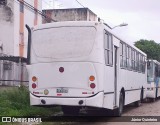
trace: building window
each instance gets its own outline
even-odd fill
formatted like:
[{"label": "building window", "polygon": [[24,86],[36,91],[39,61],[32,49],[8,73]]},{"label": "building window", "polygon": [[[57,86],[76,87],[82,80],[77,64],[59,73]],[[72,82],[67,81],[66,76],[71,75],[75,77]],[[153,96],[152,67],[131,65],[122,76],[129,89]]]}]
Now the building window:
[{"label": "building window", "polygon": [[111,65],[112,67],[113,63],[113,44],[112,35],[109,33],[105,31],[104,40],[104,44],[105,48],[104,46],[105,50],[105,61],[106,65]]},{"label": "building window", "polygon": [[7,0],[0,0],[0,5],[6,5],[7,4]]}]

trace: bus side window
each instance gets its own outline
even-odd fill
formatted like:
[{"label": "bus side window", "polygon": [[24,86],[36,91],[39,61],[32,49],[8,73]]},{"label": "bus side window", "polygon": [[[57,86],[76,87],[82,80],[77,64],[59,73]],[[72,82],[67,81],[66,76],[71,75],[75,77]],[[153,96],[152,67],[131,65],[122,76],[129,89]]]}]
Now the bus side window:
[{"label": "bus side window", "polygon": [[121,61],[120,64],[121,68],[127,68],[127,57],[126,53],[127,55],[126,50],[126,44],[121,41],[120,44],[120,57]]},{"label": "bus side window", "polygon": [[123,45],[120,41],[120,67],[123,67]]},{"label": "bus side window", "polygon": [[137,55],[137,51],[135,49],[135,71],[137,71],[137,66],[138,68],[137,62],[138,57],[137,59],[138,56]]},{"label": "bus side window", "polygon": [[132,70],[135,70],[135,52],[133,48],[132,51]]},{"label": "bus side window", "polygon": [[155,66],[155,77],[158,77],[158,66]]},{"label": "bus side window", "polygon": [[123,44],[123,57],[122,55],[123,59],[123,68],[126,68],[126,44]]},{"label": "bus side window", "polygon": [[151,68],[150,63],[151,62],[147,61],[147,69],[150,69]]},{"label": "bus side window", "polygon": [[142,62],[143,60],[142,65],[142,72],[145,73],[145,67],[146,65],[145,58],[146,57],[142,56]]},{"label": "bus side window", "polygon": [[131,51],[131,47],[129,47],[129,68],[131,71],[132,67],[132,58],[131,60],[132,56]]},{"label": "bus side window", "polygon": [[105,43],[104,44],[105,48],[104,46],[105,50],[105,61],[106,65],[108,65],[112,66],[113,64],[113,46],[112,35],[107,32],[104,34],[104,41]]},{"label": "bus side window", "polygon": [[160,77],[160,64],[158,67],[158,77]]},{"label": "bus side window", "polygon": [[129,68],[129,46],[126,46],[126,67]]}]

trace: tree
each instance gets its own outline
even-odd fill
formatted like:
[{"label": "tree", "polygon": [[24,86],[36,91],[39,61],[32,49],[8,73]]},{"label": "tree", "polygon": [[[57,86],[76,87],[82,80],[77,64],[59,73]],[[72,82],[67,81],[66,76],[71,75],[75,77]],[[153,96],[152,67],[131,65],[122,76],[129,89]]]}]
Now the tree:
[{"label": "tree", "polygon": [[146,40],[142,39],[138,41],[136,41],[134,45],[142,51],[147,54],[147,58],[150,59],[154,59],[159,61],[160,63],[160,44],[157,43],[153,40]]}]

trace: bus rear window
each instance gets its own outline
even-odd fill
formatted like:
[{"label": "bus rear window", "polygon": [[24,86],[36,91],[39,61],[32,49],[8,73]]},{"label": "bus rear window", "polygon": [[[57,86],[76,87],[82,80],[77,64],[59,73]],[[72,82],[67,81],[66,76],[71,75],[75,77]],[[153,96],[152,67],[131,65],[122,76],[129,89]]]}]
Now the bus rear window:
[{"label": "bus rear window", "polygon": [[52,28],[39,30],[34,31],[33,33],[32,46],[34,47],[32,47],[37,57],[52,58],[73,58],[85,56],[88,56],[92,50],[95,39],[96,33],[96,29],[93,27],[56,27]]}]

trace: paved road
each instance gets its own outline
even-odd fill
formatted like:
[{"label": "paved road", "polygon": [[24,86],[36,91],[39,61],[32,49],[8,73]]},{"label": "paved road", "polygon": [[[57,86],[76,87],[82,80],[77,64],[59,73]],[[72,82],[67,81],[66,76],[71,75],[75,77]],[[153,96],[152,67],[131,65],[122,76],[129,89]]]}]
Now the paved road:
[{"label": "paved road", "polygon": [[[156,119],[156,117],[153,116],[159,116],[160,116],[160,99],[153,102],[148,102],[142,103],[140,107],[135,107],[132,105],[126,106],[124,110],[124,112],[122,116],[123,120],[122,121],[124,120],[125,121],[126,116],[133,116],[134,119],[137,116],[152,116],[154,117],[146,117],[148,118],[152,118]],[[87,122],[73,123],[73,125],[83,125],[81,124],[86,125],[160,125],[160,122],[107,122],[108,118],[109,120],[113,120],[116,121],[116,118],[113,118],[103,117],[102,122],[100,119],[99,122]],[[92,117],[95,118],[97,117]]]}]

